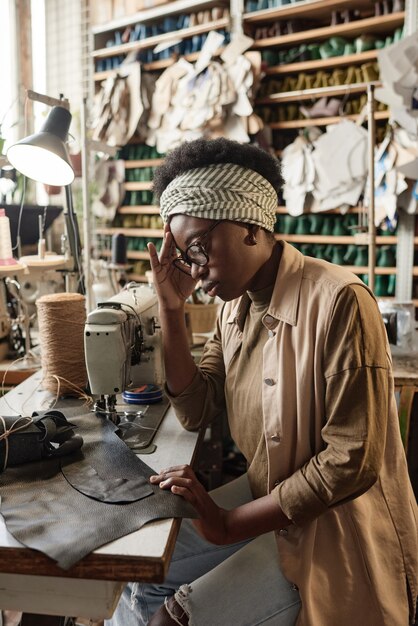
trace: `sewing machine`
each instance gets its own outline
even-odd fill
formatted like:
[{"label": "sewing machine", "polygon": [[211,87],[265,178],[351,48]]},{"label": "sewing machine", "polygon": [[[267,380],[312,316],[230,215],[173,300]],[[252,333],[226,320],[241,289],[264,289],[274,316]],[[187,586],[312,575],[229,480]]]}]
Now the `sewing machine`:
[{"label": "sewing machine", "polygon": [[121,292],[102,303],[88,315],[84,335],[86,364],[91,393],[98,398],[94,409],[119,424],[119,414],[116,410],[116,395],[144,384],[163,385],[163,367],[160,331],[157,318],[157,297],[150,287],[130,282]]}]

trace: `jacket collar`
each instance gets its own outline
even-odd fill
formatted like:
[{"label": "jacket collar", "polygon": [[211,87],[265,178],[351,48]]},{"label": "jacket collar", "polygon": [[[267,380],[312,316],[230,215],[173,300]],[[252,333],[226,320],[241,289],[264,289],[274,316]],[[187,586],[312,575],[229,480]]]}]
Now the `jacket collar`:
[{"label": "jacket collar", "polygon": [[[295,326],[297,322],[298,305],[304,265],[304,258],[302,254],[291,245],[283,241],[279,241],[283,249],[275,284],[270,304],[265,317],[269,316]],[[237,302],[227,320],[227,323],[236,323],[239,329],[243,330],[245,318],[251,303],[249,296],[246,292]],[[269,324],[270,328],[276,324]]]}]

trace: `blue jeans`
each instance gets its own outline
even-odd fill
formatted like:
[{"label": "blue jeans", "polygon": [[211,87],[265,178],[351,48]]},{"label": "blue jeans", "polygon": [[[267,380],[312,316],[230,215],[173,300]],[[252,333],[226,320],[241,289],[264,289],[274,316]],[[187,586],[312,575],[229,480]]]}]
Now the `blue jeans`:
[{"label": "blue jeans", "polygon": [[[284,577],[279,566],[274,533],[268,533],[253,540],[227,546],[217,546],[206,541],[197,534],[190,520],[183,520],[169,570],[164,583],[158,585],[131,583],[125,588],[112,619],[105,622],[105,626],[145,626],[150,618],[163,603],[165,596],[174,595],[189,616],[190,626],[254,626],[258,625],[291,626],[295,624],[300,608],[299,592]],[[222,508],[233,508],[252,499],[247,477],[242,477],[210,493],[213,498]]]}]

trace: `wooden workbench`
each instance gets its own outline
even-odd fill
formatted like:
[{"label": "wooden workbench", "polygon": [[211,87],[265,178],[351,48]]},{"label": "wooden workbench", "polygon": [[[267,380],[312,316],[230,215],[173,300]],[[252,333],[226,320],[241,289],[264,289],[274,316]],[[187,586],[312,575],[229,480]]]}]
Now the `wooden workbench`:
[{"label": "wooden workbench", "polygon": [[[96,550],[67,571],[62,570],[50,559],[41,553],[24,547],[8,533],[3,519],[0,515],[0,608],[50,615],[80,616],[97,620],[112,616],[125,582],[135,580],[151,582],[162,582],[168,568],[180,524],[179,520],[168,519],[147,524],[137,531],[110,543]],[[157,449],[153,454],[141,457],[151,467],[157,471],[171,465],[193,462],[199,438],[198,434],[185,431],[178,422],[173,410],[169,409],[154,439]],[[7,415],[20,414],[23,406],[25,412],[49,408],[53,397],[40,387],[41,375],[39,371],[0,399],[0,411]]]},{"label": "wooden workbench", "polygon": [[5,388],[9,389],[20,384],[35,373],[40,368],[34,367],[26,367],[19,366],[20,362],[16,361],[4,360],[0,362],[0,385],[4,385]]}]

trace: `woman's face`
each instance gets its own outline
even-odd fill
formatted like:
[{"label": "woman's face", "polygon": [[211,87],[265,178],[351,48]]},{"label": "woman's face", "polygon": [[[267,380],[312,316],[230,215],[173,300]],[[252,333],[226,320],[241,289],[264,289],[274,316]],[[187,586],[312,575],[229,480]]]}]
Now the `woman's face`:
[{"label": "woman's face", "polygon": [[228,301],[239,297],[248,290],[256,289],[255,276],[260,268],[261,260],[261,246],[251,244],[249,240],[249,226],[237,222],[223,221],[215,225],[215,220],[202,219],[179,214],[173,216],[170,222],[170,230],[174,238],[175,243],[180,252],[184,254],[188,246],[193,243],[200,243],[209,259],[206,265],[200,266],[193,263],[191,271],[193,278],[201,280],[202,288],[211,296],[217,296],[223,300]]}]

